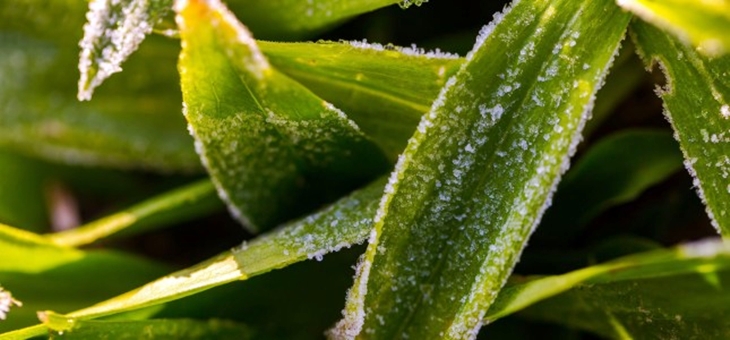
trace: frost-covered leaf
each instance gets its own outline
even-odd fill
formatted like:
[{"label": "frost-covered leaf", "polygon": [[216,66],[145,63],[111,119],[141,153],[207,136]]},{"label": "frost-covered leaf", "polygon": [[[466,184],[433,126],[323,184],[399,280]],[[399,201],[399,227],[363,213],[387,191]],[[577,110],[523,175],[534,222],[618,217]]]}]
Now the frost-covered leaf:
[{"label": "frost-covered leaf", "polygon": [[0,253],[2,257],[0,264],[0,282],[4,288],[12,292],[13,297],[23,302],[23,306],[12,310],[5,321],[0,322],[0,333],[37,323],[36,311],[47,309],[63,311],[71,311],[123,292],[168,272],[168,268],[152,262],[120,253],[104,251],[83,251],[54,245],[39,235],[0,224]]},{"label": "frost-covered leaf", "polygon": [[705,240],[683,245],[671,250],[659,250],[633,255],[602,264],[585,268],[561,275],[532,279],[522,282],[516,281],[504,288],[488,313],[485,322],[490,322],[526,308],[521,315],[531,318],[559,323],[571,327],[591,331],[608,338],[635,339],[722,339],[730,336],[730,326],[726,317],[730,312],[730,297],[728,283],[730,279],[730,244],[717,240]]},{"label": "frost-covered leaf", "polygon": [[458,68],[464,60],[454,55],[436,51],[428,52],[413,47],[403,48],[386,48],[381,45],[362,42],[338,43],[331,42],[309,43],[275,43],[259,41],[259,46],[274,67],[306,86],[316,94],[341,109],[394,160],[401,153],[423,114],[427,112],[431,104],[446,81]]},{"label": "frost-covered leaf", "polygon": [[687,169],[694,178],[697,191],[707,207],[707,212],[717,230],[725,236],[730,235],[730,55],[710,59],[701,55],[676,39],[645,23],[637,21],[632,24],[632,31],[640,54],[649,67],[660,67],[666,78],[666,84],[656,89],[664,102],[665,113],[672,125],[683,152]]},{"label": "frost-covered leaf", "polygon": [[180,98],[177,72],[175,66],[177,43],[155,36],[156,43],[143,46],[125,65],[127,72],[111,79],[96,93],[94,102],[79,103],[76,98],[77,73],[73,72],[78,62],[78,51],[72,47],[79,41],[87,3],[83,1],[55,1],[29,0],[18,2],[0,1],[0,115],[0,146],[7,149],[61,162],[171,171],[198,171],[202,168],[180,114]]},{"label": "frost-covered leaf", "polygon": [[677,144],[670,133],[654,130],[626,130],[604,138],[591,148],[587,152],[565,176],[559,187],[552,207],[548,210],[542,224],[556,227],[543,235],[564,241],[577,233],[579,228],[586,225],[593,218],[610,207],[631,201],[650,187],[665,180],[671,175],[682,168],[682,156]]},{"label": "frost-covered leaf", "polygon": [[375,219],[375,230],[349,296],[343,319],[330,334],[337,338],[376,338],[459,339],[475,337],[485,313],[511,271],[529,235],[538,221],[579,139],[581,129],[591,109],[593,97],[623,36],[630,17],[609,1],[574,2],[567,1],[518,1],[482,30],[472,51],[457,74],[449,80],[429,113],[425,115],[393,172]]},{"label": "frost-covered leaf", "polygon": [[236,281],[243,280],[308,259],[320,259],[326,254],[364,241],[370,233],[378,201],[384,186],[385,180],[381,179],[339,201],[320,212],[281,227],[247,243],[236,249],[231,250],[197,265],[161,278],[132,291],[93,306],[58,317],[70,320],[94,318],[155,305],[189,296],[217,286]]},{"label": "frost-covered leaf", "polygon": [[[80,321],[70,325],[59,325],[60,329],[54,329],[50,334],[50,339],[127,339],[131,340],[142,339],[222,339],[241,340],[250,339],[254,333],[246,325],[224,320],[212,320],[202,321],[190,319],[153,319],[151,320],[125,321]],[[53,329],[53,324],[49,323]]]},{"label": "frost-covered leaf", "polygon": [[383,154],[344,113],[311,92],[270,65],[245,27],[217,0],[191,0],[176,2],[177,19],[183,46],[179,64],[187,119],[196,141],[197,149],[221,196],[228,204],[233,215],[253,231],[264,230],[321,204],[327,191],[338,195],[385,170],[388,164]]},{"label": "frost-covered leaf", "polygon": [[89,5],[89,10],[86,16],[88,21],[84,26],[84,36],[80,43],[81,51],[79,58],[79,65],[80,77],[78,85],[78,100],[90,100],[94,90],[98,86],[107,78],[113,74],[121,71],[121,64],[136,50],[147,35],[151,33],[155,24],[171,11],[172,0],[90,0]]},{"label": "frost-covered leaf", "polygon": [[217,196],[215,188],[209,180],[205,179],[162,194],[151,198],[124,210],[104,217],[76,228],[52,234],[46,236],[52,243],[62,246],[76,247],[92,243],[116,233],[122,233],[126,236],[143,231],[148,231],[204,215],[224,207]]},{"label": "frost-covered leaf", "polygon": [[699,1],[694,0],[616,0],[618,5],[638,16],[644,20],[670,32],[685,42],[690,42],[698,47],[699,51],[709,56],[717,56],[727,52],[730,47],[730,1],[724,0]]},{"label": "frost-covered leaf", "polygon": [[288,40],[309,37],[355,16],[397,3],[409,4],[413,3],[420,4],[428,1],[420,0],[301,0],[232,0],[226,2],[237,15],[254,33],[258,37],[269,40]]}]

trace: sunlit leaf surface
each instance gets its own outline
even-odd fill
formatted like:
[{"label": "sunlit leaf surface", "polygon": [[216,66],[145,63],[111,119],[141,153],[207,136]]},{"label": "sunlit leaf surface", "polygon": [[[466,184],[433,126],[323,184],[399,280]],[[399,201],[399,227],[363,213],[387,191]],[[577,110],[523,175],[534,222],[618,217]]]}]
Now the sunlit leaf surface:
[{"label": "sunlit leaf surface", "polygon": [[[622,39],[629,17],[609,1],[574,2],[570,1],[521,1],[496,16],[493,23],[483,29],[461,69],[449,80],[428,114],[424,117],[393,172],[375,219],[375,230],[349,295],[344,318],[329,335],[335,338],[429,338],[459,339],[475,337],[481,325],[481,319],[501,288],[544,209],[579,139],[581,129],[591,109],[593,98]],[[493,51],[514,51],[510,53],[497,53]]]},{"label": "sunlit leaf surface", "polygon": [[709,56],[716,56],[726,53],[730,47],[730,1],[724,0],[708,0],[704,1],[688,0],[616,0],[617,4],[623,8],[635,14],[644,20],[668,31],[685,42],[690,42],[698,47],[699,52]]}]

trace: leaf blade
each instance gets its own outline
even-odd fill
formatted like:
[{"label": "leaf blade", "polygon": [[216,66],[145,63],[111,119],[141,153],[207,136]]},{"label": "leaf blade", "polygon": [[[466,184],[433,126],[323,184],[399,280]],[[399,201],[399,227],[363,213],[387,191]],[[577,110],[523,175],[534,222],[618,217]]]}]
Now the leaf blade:
[{"label": "leaf blade", "polygon": [[345,114],[271,66],[245,27],[218,1],[191,0],[177,2],[176,12],[183,45],[180,61],[183,95],[186,107],[185,114],[202,160],[232,214],[253,231],[266,229],[300,214],[322,202],[322,193],[333,188],[339,194],[386,170],[387,161],[382,153]]},{"label": "leaf blade", "polygon": [[[518,2],[483,30],[461,69],[447,84],[429,113],[424,117],[394,171],[375,220],[375,233],[359,266],[356,281],[348,296],[343,319],[329,335],[336,338],[387,338],[408,336],[414,338],[474,338],[481,324],[481,317],[503,284],[567,164],[591,105],[593,96],[623,36],[629,18],[608,2],[575,3],[530,1]],[[490,55],[487,51],[523,50],[517,55]],[[599,29],[602,39],[591,38]],[[486,83],[486,79],[499,79],[498,83]]]},{"label": "leaf blade", "polygon": [[730,56],[724,56],[712,59],[705,57],[668,35],[642,22],[634,22],[631,27],[638,51],[645,64],[651,67],[658,64],[667,79],[667,84],[663,87],[658,87],[657,92],[664,102],[665,115],[671,123],[685,158],[685,166],[694,179],[694,186],[704,203],[711,221],[719,233],[725,236],[730,235],[730,195],[727,177],[730,172],[730,146],[727,132],[730,128],[730,77]]}]

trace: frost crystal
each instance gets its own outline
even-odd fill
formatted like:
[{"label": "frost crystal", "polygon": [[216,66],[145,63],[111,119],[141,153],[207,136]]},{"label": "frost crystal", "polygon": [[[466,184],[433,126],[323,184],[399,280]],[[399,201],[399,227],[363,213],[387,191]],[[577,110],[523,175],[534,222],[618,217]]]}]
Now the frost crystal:
[{"label": "frost crystal", "polygon": [[400,2],[399,5],[401,8],[406,9],[413,5],[420,6],[424,3],[428,2],[428,0],[404,0]]},{"label": "frost crystal", "polygon": [[18,307],[23,306],[21,302],[14,299],[13,298],[10,292],[6,291],[0,286],[0,320],[5,320],[10,309],[13,305]]},{"label": "frost crystal", "polygon": [[89,100],[93,94],[93,90],[112,74],[122,71],[120,64],[129,57],[139,46],[146,36],[152,31],[154,25],[170,10],[155,0],[94,0],[89,3],[89,10],[86,15],[88,21],[84,26],[84,36],[79,44],[81,48],[79,64],[80,77],[78,85],[78,100]]},{"label": "frost crystal", "polygon": [[730,105],[729,105],[725,104],[727,105],[722,105],[720,111],[723,118],[728,119],[730,118]]},{"label": "frost crystal", "polygon": [[409,56],[418,57],[423,57],[431,59],[457,59],[461,56],[457,54],[446,52],[439,49],[431,50],[431,51],[420,48],[414,44],[408,47],[404,47],[392,45],[384,45],[377,43],[369,43],[366,38],[361,41],[347,41],[351,46],[362,49],[367,49],[377,51],[393,50]]}]

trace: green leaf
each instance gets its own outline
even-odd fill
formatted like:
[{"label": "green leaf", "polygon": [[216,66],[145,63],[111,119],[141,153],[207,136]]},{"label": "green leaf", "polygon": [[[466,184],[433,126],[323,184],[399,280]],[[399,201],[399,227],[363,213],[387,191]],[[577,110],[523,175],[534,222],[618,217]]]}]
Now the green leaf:
[{"label": "green leaf", "polygon": [[408,139],[413,133],[422,115],[426,113],[448,78],[454,74],[464,60],[455,56],[437,51],[428,52],[413,48],[386,48],[381,45],[362,42],[337,43],[331,42],[309,43],[277,43],[258,41],[259,46],[274,67],[301,83],[316,94],[346,112],[348,116],[394,160],[404,149]]},{"label": "green leaf", "polygon": [[662,131],[642,130],[625,130],[602,139],[587,151],[587,152],[565,176],[559,187],[552,207],[548,210],[542,224],[557,227],[560,231],[551,229],[550,234],[557,238],[563,239],[568,238],[593,218],[610,207],[632,201],[648,188],[663,181],[682,168],[682,156],[677,143],[670,134]]},{"label": "green leaf", "polygon": [[707,207],[707,212],[713,224],[724,237],[730,235],[730,168],[730,95],[730,56],[726,56],[710,59],[699,54],[694,50],[668,35],[649,25],[641,22],[633,22],[632,27],[637,47],[645,63],[651,68],[658,65],[664,73],[667,83],[656,90],[664,101],[665,114],[670,121],[678,139],[685,158],[685,165],[695,181],[694,185]]},{"label": "green leaf", "polygon": [[418,0],[414,1],[406,0],[319,0],[315,1],[283,0],[272,1],[266,0],[234,0],[227,2],[240,19],[244,23],[251,29],[258,38],[270,40],[295,39],[310,37],[355,16],[397,3],[404,3],[404,5],[412,3],[420,4],[428,1]]},{"label": "green leaf", "polygon": [[[2,257],[0,264],[0,284],[13,293],[14,298],[22,302],[23,306],[11,310],[6,321],[0,322],[0,332],[16,329],[37,322],[36,310],[53,309],[61,311],[71,311],[103,299],[113,296],[168,272],[168,268],[149,261],[123,254],[105,251],[84,251],[53,245],[44,238],[36,234],[6,226],[0,224],[0,253]],[[101,276],[105,280],[96,280]]]},{"label": "green leaf", "polygon": [[253,231],[264,230],[321,204],[326,191],[334,191],[338,195],[385,170],[388,162],[380,151],[342,112],[271,66],[247,31],[219,1],[190,0],[177,2],[176,10],[183,48],[179,63],[187,118],[200,155],[223,199],[228,203],[232,214]]},{"label": "green leaf", "polygon": [[100,219],[78,227],[65,231],[47,235],[48,239],[53,243],[62,246],[76,247],[92,243],[116,233],[123,233],[127,235],[156,229],[168,225],[205,215],[224,207],[216,194],[215,188],[209,179],[204,179],[144,201],[120,212],[108,215]]},{"label": "green leaf", "polygon": [[122,71],[121,64],[136,50],[147,35],[152,32],[154,25],[162,20],[171,10],[172,0],[91,0],[89,4],[89,10],[86,16],[88,21],[84,26],[84,36],[80,43],[81,49],[79,60],[80,79],[78,85],[78,100],[90,100],[94,90],[99,85],[112,74]]},{"label": "green leaf", "polygon": [[728,28],[730,24],[730,2],[726,0],[708,1],[684,0],[616,0],[617,4],[648,22],[670,32],[685,42],[691,43],[697,46],[699,52],[709,56],[717,56],[725,53],[730,47],[730,36]]},{"label": "green leaf", "polygon": [[559,323],[572,327],[592,331],[608,338],[639,339],[650,338],[725,338],[730,335],[730,328],[722,316],[730,312],[730,296],[727,292],[727,283],[730,278],[730,244],[717,240],[705,240],[680,246],[671,250],[659,250],[630,256],[603,264],[585,268],[562,275],[533,279],[526,282],[516,282],[503,290],[487,315],[487,323],[525,308],[521,315],[531,318]]},{"label": "green leaf", "polygon": [[248,327],[234,322],[222,320],[213,320],[201,321],[189,319],[155,319],[151,320],[129,321],[79,321],[70,326],[66,325],[59,329],[54,329],[49,339],[159,339],[163,338],[176,339],[251,339],[253,333]]},{"label": "green leaf", "polygon": [[629,20],[611,1],[574,2],[567,1],[523,1],[515,3],[482,31],[462,68],[450,79],[429,113],[424,117],[393,172],[375,219],[375,230],[366,253],[359,266],[355,284],[349,294],[344,318],[331,333],[332,337],[353,338],[474,338],[481,324],[481,319],[511,271],[529,235],[539,220],[578,140],[585,120],[590,113],[593,98],[620,43]]},{"label": "green leaf", "polygon": [[[157,43],[144,45],[125,65],[128,72],[112,79],[96,93],[96,101],[88,103],[79,103],[76,98],[77,73],[72,71],[78,63],[78,50],[69,47],[79,42],[86,4],[82,1],[53,1],[29,0],[20,2],[0,2],[0,88],[0,144],[3,148],[46,159],[68,163],[151,169],[161,171],[199,171],[201,167],[180,113],[180,93],[174,90],[179,82],[175,65],[177,43],[154,36]],[[150,60],[154,60],[154,66],[150,68]]]},{"label": "green leaf", "polygon": [[227,252],[187,269],[172,274],[149,283],[137,289],[93,306],[62,316],[53,316],[71,321],[79,319],[90,319],[155,305],[189,296],[231,282],[243,280],[308,259],[320,259],[326,254],[364,241],[371,232],[372,221],[385,180],[381,179],[339,201],[321,212],[293,222],[244,244],[239,248]]}]

